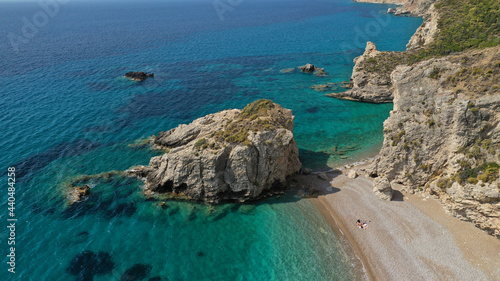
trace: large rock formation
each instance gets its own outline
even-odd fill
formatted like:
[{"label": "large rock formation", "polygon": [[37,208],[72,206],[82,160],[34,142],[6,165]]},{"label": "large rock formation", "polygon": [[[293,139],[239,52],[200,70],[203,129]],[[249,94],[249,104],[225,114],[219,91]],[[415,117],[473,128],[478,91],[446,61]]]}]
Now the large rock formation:
[{"label": "large rock formation", "polygon": [[355,64],[351,78],[352,88],[344,92],[327,94],[329,96],[344,99],[375,103],[379,103],[392,102],[393,97],[391,89],[392,86],[389,77],[385,77],[376,72],[370,71],[360,66],[365,61],[373,59],[381,53],[376,48],[375,44],[371,42],[367,42],[364,54],[354,59]]},{"label": "large rock formation", "polygon": [[500,69],[500,46],[486,49],[473,51],[437,59],[432,59],[410,66],[398,66],[391,76],[394,92],[394,108],[390,116],[384,123],[384,142],[379,157],[372,168],[372,174],[385,177],[392,181],[403,184],[411,191],[425,190],[438,197],[450,213],[461,219],[473,222],[477,226],[491,234],[500,237],[500,177],[499,173],[500,153],[500,97],[499,93]]},{"label": "large rock formation", "polygon": [[409,13],[413,15],[424,17],[424,21],[411,38],[407,46],[408,51],[402,52],[381,52],[377,51],[375,46],[372,42],[368,42],[365,51],[361,56],[354,59],[355,66],[354,66],[350,81],[352,88],[342,93],[333,93],[327,95],[332,97],[357,101],[376,103],[383,103],[392,102],[393,98],[390,74],[398,64],[406,64],[411,56],[410,52],[415,52],[416,49],[426,46],[433,42],[435,36],[438,31],[438,25],[439,15],[433,4],[437,0],[403,0],[399,1],[371,0],[363,0],[357,2],[384,3],[399,3],[404,5],[391,10],[387,12],[398,14],[402,14]]},{"label": "large rock formation", "polygon": [[424,21],[411,38],[409,42],[406,46],[408,50],[414,49],[426,46],[433,42],[434,36],[438,31],[438,25],[439,15],[435,8],[433,3],[426,11],[427,12],[423,15]]},{"label": "large rock formation", "polygon": [[388,201],[391,201],[393,197],[393,190],[390,183],[387,178],[383,177],[384,178],[377,178],[374,182],[374,186],[373,191],[380,199]]},{"label": "large rock formation", "polygon": [[292,112],[268,100],[260,100],[250,104],[242,110],[227,110],[200,118],[187,125],[181,125],[169,131],[160,133],[154,140],[154,144],[170,151],[161,156],[153,157],[148,166],[135,173],[146,177],[146,190],[156,193],[169,193],[182,196],[187,199],[200,200],[211,202],[230,201],[244,201],[257,199],[284,187],[287,177],[300,171],[301,165],[298,158],[298,149],[292,133],[294,124]]}]

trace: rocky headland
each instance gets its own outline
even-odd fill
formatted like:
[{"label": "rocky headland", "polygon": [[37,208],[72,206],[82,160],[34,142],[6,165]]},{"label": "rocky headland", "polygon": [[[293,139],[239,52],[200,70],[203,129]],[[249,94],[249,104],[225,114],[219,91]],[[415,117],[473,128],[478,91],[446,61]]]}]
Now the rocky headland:
[{"label": "rocky headland", "polygon": [[364,53],[360,56],[354,59],[355,66],[354,66],[350,81],[351,88],[344,92],[328,94],[329,96],[342,99],[374,103],[385,103],[392,102],[393,94],[390,74],[398,64],[409,64],[415,59],[411,56],[419,49],[429,46],[434,40],[435,34],[439,31],[438,26],[439,14],[434,5],[435,0],[411,0],[407,1],[403,0],[390,1],[384,0],[361,0],[355,2],[386,3],[391,3],[404,4],[403,6],[393,9],[389,9],[389,13],[398,14],[409,14],[423,17],[424,21],[411,38],[407,46],[407,51],[403,52],[381,52],[377,50],[374,43],[368,42]]},{"label": "rocky headland", "polygon": [[374,103],[381,103],[392,102],[393,97],[392,90],[392,85],[389,77],[380,75],[379,73],[367,70],[359,65],[368,60],[374,60],[374,58],[382,52],[377,50],[375,44],[371,42],[367,42],[367,45],[364,54],[354,59],[355,66],[354,66],[352,75],[349,83],[351,88],[345,92],[333,93],[328,94],[328,96],[350,100]]},{"label": "rocky headland", "polygon": [[432,195],[440,201],[449,213],[464,221],[468,221],[493,236],[500,237],[500,113],[500,84],[500,48],[498,44],[498,26],[489,18],[500,13],[500,2],[490,0],[481,0],[477,2],[459,2],[447,0],[421,1],[405,1],[402,6],[415,9],[413,15],[423,14],[424,22],[412,37],[405,52],[379,52],[373,43],[368,42],[364,54],[356,59],[350,84],[352,88],[343,93],[329,94],[333,97],[373,103],[394,102],[394,108],[389,117],[384,123],[384,142],[378,157],[371,166],[364,171],[376,178],[374,191],[380,198],[390,200],[392,185],[401,184],[405,190],[411,193],[423,192]]},{"label": "rocky headland", "polygon": [[424,191],[437,196],[450,213],[461,219],[473,222],[476,226],[500,238],[500,177],[499,173],[500,153],[500,97],[499,93],[500,69],[500,46],[481,50],[476,50],[442,58],[428,60],[411,66],[399,66],[391,74],[394,97],[394,107],[389,118],[384,123],[384,142],[379,156],[370,171],[372,175],[386,178],[392,182],[402,184],[410,191]]},{"label": "rocky headland", "polygon": [[145,193],[149,195],[166,194],[176,198],[210,202],[234,201],[239,202],[254,200],[283,190],[286,186],[287,177],[300,171],[301,165],[298,156],[298,148],[293,136],[294,117],[291,110],[285,109],[269,100],[259,100],[248,105],[242,110],[232,109],[213,114],[194,120],[191,124],[178,126],[153,138],[154,146],[167,150],[165,154],[152,158],[148,166],[135,167],[129,172],[145,179],[146,185]]}]

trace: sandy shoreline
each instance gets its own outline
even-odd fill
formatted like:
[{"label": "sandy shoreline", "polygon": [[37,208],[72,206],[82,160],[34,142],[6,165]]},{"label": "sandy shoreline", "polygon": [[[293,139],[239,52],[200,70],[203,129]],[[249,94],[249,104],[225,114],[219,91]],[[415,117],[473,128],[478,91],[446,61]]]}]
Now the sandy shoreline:
[{"label": "sandy shoreline", "polygon": [[[372,179],[360,176],[352,180],[339,171],[327,172],[330,182],[320,179],[315,174],[297,176],[298,184],[304,187],[319,189],[321,195],[310,200],[320,211],[339,238],[348,245],[348,249],[355,257],[359,278],[367,280],[500,280],[500,240],[488,235],[469,223],[461,221],[447,214],[439,202],[428,195],[422,194],[412,195],[396,191],[394,201],[388,202],[379,199],[372,191]],[[356,219],[361,219],[369,223],[366,230],[359,229],[355,224]]]}]

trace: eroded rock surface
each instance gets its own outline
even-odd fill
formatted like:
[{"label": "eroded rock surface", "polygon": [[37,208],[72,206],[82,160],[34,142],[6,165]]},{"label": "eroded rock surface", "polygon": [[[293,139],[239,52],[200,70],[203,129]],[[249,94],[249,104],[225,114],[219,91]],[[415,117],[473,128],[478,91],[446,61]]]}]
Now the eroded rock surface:
[{"label": "eroded rock surface", "polygon": [[392,102],[393,97],[391,89],[392,85],[389,77],[384,77],[375,72],[368,71],[359,66],[366,60],[372,59],[380,53],[376,48],[375,44],[371,42],[368,42],[363,55],[354,59],[355,64],[351,78],[351,82],[352,88],[344,92],[327,94],[329,96],[344,99],[375,103],[381,103]]},{"label": "eroded rock surface", "polygon": [[467,52],[443,58],[427,60],[411,66],[398,66],[391,76],[394,89],[394,108],[389,117],[384,123],[384,142],[379,157],[372,168],[371,173],[402,184],[411,191],[426,191],[437,196],[450,213],[461,219],[473,222],[476,226],[500,238],[500,196],[499,192],[500,180],[499,168],[500,158],[500,98],[498,82],[500,78],[500,46]]},{"label": "eroded rock surface", "polygon": [[388,201],[391,201],[393,196],[393,190],[390,183],[387,178],[383,177],[381,177],[374,180],[374,187],[373,191],[380,199]]},{"label": "eroded rock surface", "polygon": [[153,157],[147,167],[135,168],[137,175],[145,175],[147,191],[155,193],[169,193],[182,196],[187,199],[199,200],[211,202],[230,201],[246,201],[256,199],[285,187],[287,177],[300,171],[301,166],[298,156],[298,149],[293,136],[293,117],[292,112],[268,100],[260,100],[250,104],[242,110],[232,109],[209,115],[198,119],[187,125],[182,125],[167,132],[163,132],[154,138],[154,144],[170,151],[161,156]]}]

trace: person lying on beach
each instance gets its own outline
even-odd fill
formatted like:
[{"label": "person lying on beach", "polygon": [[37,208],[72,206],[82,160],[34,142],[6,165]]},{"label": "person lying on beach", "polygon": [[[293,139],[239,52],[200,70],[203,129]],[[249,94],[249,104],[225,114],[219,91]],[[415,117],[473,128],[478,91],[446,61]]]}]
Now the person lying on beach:
[{"label": "person lying on beach", "polygon": [[365,222],[360,222],[362,221],[358,219],[356,223],[358,227],[362,229],[366,229],[367,227],[367,223]]}]

